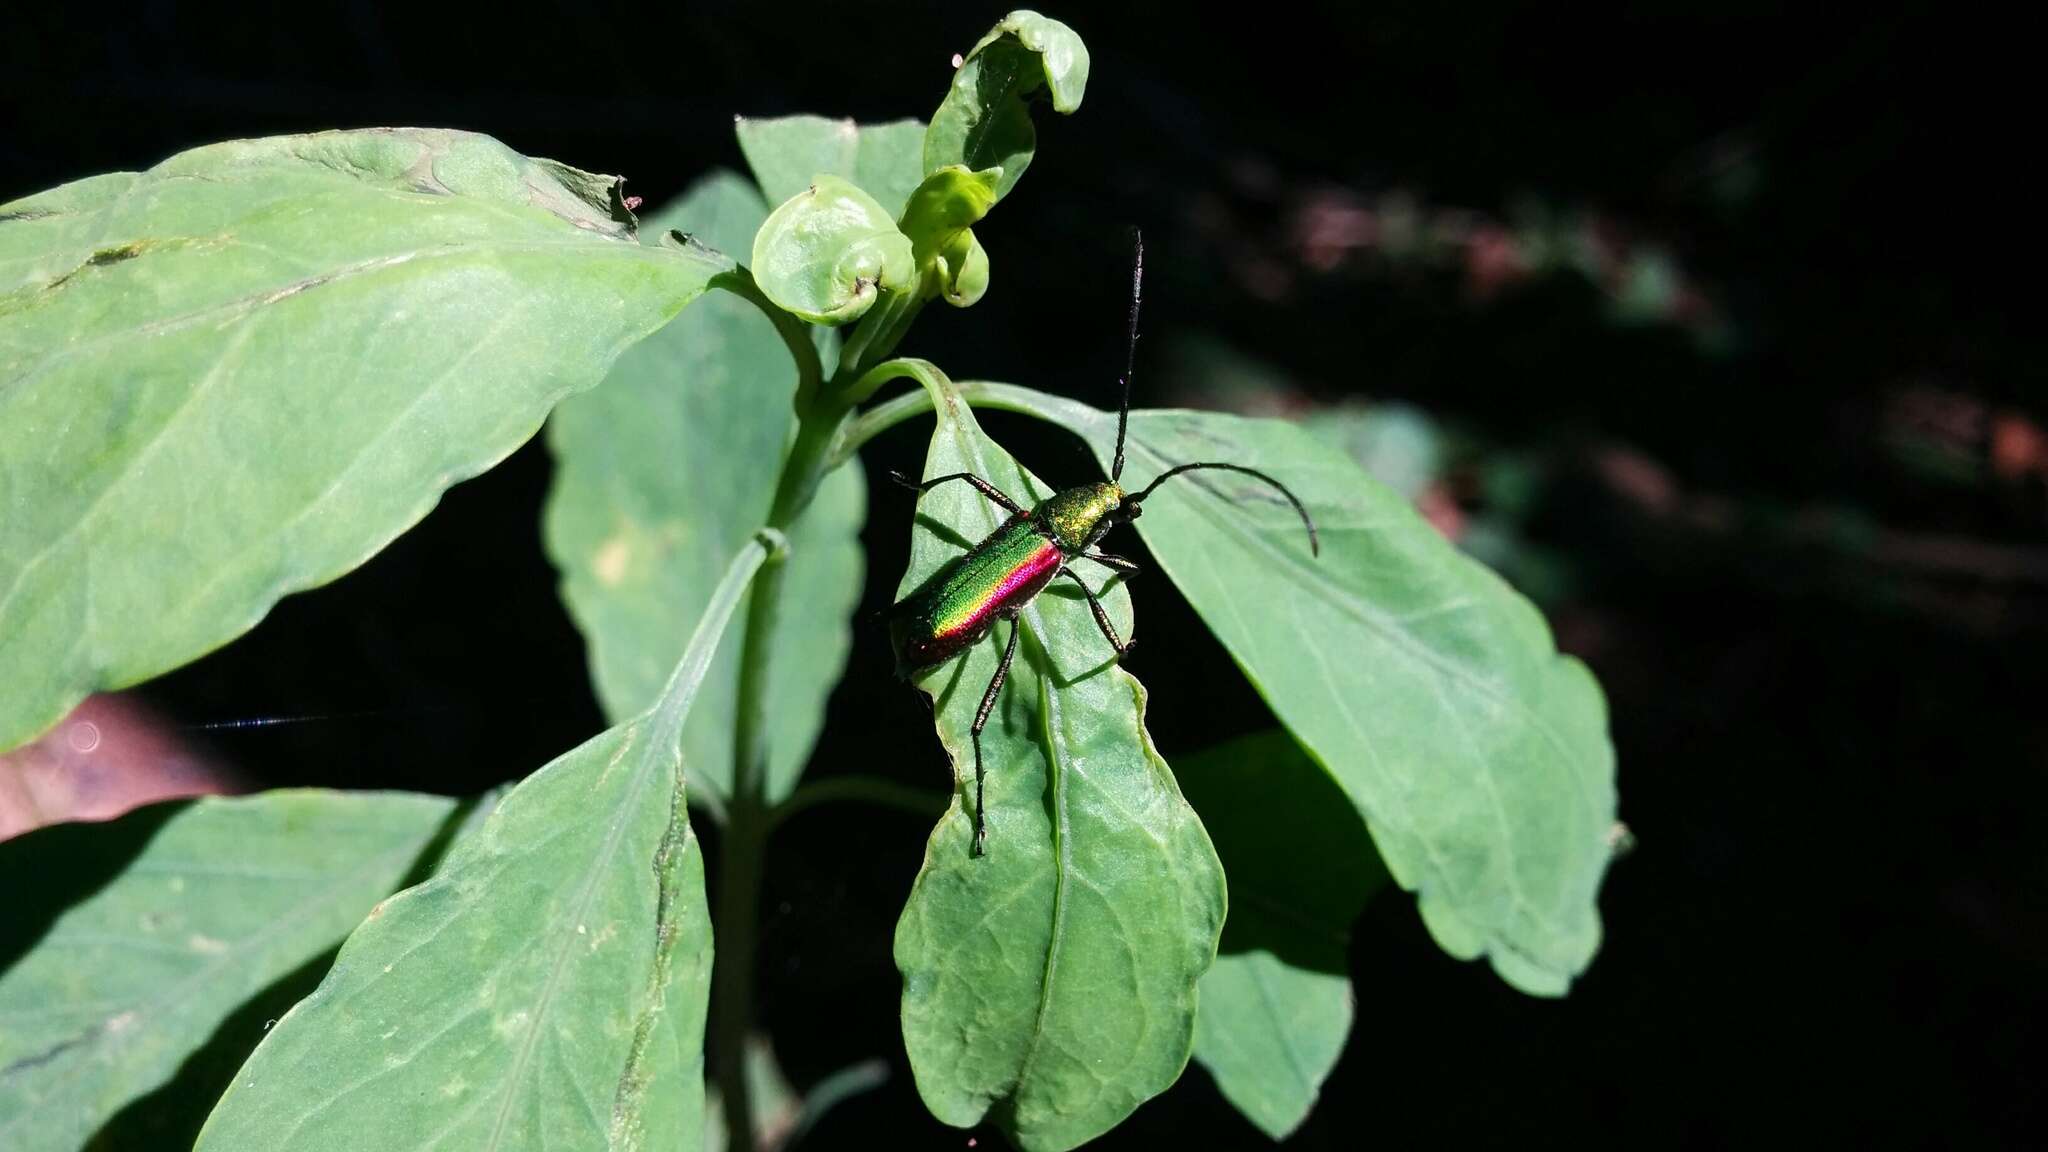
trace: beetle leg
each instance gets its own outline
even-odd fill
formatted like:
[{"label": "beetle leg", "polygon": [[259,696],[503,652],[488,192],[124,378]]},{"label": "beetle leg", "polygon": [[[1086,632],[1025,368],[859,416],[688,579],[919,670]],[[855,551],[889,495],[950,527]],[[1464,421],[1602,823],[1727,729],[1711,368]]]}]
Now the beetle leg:
[{"label": "beetle leg", "polygon": [[1082,558],[1088,559],[1127,576],[1135,576],[1141,574],[1142,570],[1136,563],[1124,557],[1099,551],[1091,551],[1082,553]]},{"label": "beetle leg", "polygon": [[1135,646],[1135,640],[1128,643],[1122,641],[1098,597],[1070,567],[1062,566],[1060,574],[1072,579],[1081,589],[1086,598],[1097,625],[1114,649],[1119,660],[1125,657]]},{"label": "beetle leg", "polygon": [[973,855],[978,857],[985,854],[986,831],[983,792],[984,770],[981,746],[981,735],[1003,684],[1006,680],[1017,646],[1020,624],[1013,619],[1011,635],[1005,647],[998,666],[979,705],[971,729],[971,737],[975,760],[975,780],[976,784]]},{"label": "beetle leg", "polygon": [[900,472],[892,470],[889,474],[893,480],[921,494],[944,483],[956,480],[964,480],[970,483],[989,499],[1014,514],[1023,514],[1028,511],[990,483],[971,473],[963,472],[945,475],[920,482],[912,480]]}]

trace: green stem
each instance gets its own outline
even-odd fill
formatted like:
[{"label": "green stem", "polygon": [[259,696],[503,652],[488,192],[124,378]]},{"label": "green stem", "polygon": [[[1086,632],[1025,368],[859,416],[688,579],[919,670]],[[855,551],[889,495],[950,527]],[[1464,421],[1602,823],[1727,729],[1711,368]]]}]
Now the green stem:
[{"label": "green stem", "polygon": [[[767,839],[778,821],[814,803],[832,799],[862,798],[930,813],[943,801],[884,781],[855,779],[811,785],[780,806],[769,805],[766,789],[767,688],[784,584],[785,560],[779,551],[755,575],[750,593],[738,675],[733,777],[721,849],[710,1048],[722,1099],[728,1149],[751,1152],[759,1147],[745,1056],[752,1015],[758,906]],[[775,324],[798,364],[798,432],[780,476],[766,527],[786,531],[808,505],[824,476],[847,461],[856,447],[888,424],[856,431],[851,410],[889,380],[909,376],[926,385],[925,395],[945,381],[942,373],[922,359],[883,360],[900,341],[927,298],[921,290],[882,302],[854,333],[830,383],[822,381],[815,349],[804,326],[767,300],[743,268],[713,282],[755,303]],[[919,410],[892,401],[892,423]]]},{"label": "green stem", "polygon": [[738,680],[738,703],[733,781],[722,839],[720,881],[714,928],[716,951],[711,1051],[718,1077],[729,1149],[750,1152],[758,1147],[745,1051],[752,1018],[758,905],[770,816],[765,794],[766,686],[786,564],[774,563],[758,573],[749,600]]},{"label": "green stem", "polygon": [[[739,671],[733,781],[722,839],[720,883],[714,928],[716,952],[711,1052],[718,1077],[729,1149],[750,1152],[760,1146],[753,1125],[752,1087],[748,1078],[745,1051],[752,1020],[758,906],[767,839],[773,823],[765,782],[767,709],[766,690],[787,564],[779,562],[767,566],[756,576],[749,600]],[[795,472],[785,471],[785,484]],[[798,464],[794,450],[789,464]]]},{"label": "green stem", "polygon": [[749,271],[742,266],[711,278],[710,287],[727,291],[752,303],[770,320],[795,361],[799,377],[795,400],[796,410],[801,413],[809,407],[820,389],[823,377],[822,366],[808,326],[796,317],[776,306],[763,294]]},{"label": "green stem", "polygon": [[[717,954],[713,975],[713,1004],[710,1049],[718,1080],[728,1147],[733,1152],[752,1152],[760,1146],[744,1052],[752,1024],[758,908],[767,841],[775,820],[766,785],[768,711],[767,692],[787,566],[778,554],[755,576],[749,599],[739,665],[732,783],[721,842],[719,895],[713,923]],[[850,408],[818,383],[816,354],[806,331],[784,337],[799,361],[798,430],[779,479],[768,519],[768,528],[785,531],[801,514],[832,467],[831,448],[839,439]],[[750,281],[735,281],[733,289],[762,307],[781,331],[788,316],[761,297]]]},{"label": "green stem", "polygon": [[[734,557],[698,623],[651,716],[651,746],[679,758],[681,730],[728,623],[743,594],[764,565],[776,563],[786,551],[786,537],[779,531],[764,528]],[[673,951],[675,907],[679,899],[674,862],[682,850],[688,831],[685,809],[685,774],[678,760],[670,805],[670,825],[656,854],[658,947],[649,980],[655,1004],[668,981]],[[650,1079],[645,1068],[654,1034],[655,1013],[649,1010],[638,1018],[614,1108],[614,1116],[631,1115],[640,1108]]]},{"label": "green stem", "polygon": [[824,1114],[849,1098],[874,1089],[887,1082],[889,1075],[888,1063],[879,1059],[870,1059],[844,1068],[815,1083],[805,1094],[797,1117],[782,1141],[782,1147],[800,1147],[803,1139]]},{"label": "green stem", "polygon": [[[904,358],[877,363],[852,389],[864,398],[892,379],[912,378],[928,386],[888,400],[845,422],[833,444],[827,467],[835,468],[850,459],[867,441],[896,425],[933,409],[934,403],[927,377],[939,371],[926,361]],[[1073,400],[1014,385],[977,381],[955,382],[955,392],[973,407],[1011,411],[1058,423],[1085,436],[1081,429],[1108,422],[1110,414]]]},{"label": "green stem", "polygon": [[917,287],[889,294],[860,321],[843,349],[838,368],[832,379],[832,389],[838,402],[849,408],[866,397],[858,394],[860,381],[899,344],[936,289],[921,282]]},{"label": "green stem", "polygon": [[715,910],[711,1054],[721,1101],[727,1148],[739,1152],[752,1152],[760,1146],[754,1127],[753,1095],[745,1059],[746,1040],[751,1026],[760,878],[765,857],[766,826],[760,807],[735,801],[722,834],[719,897]]},{"label": "green stem", "polygon": [[653,712],[652,744],[661,748],[679,747],[682,726],[715,654],[728,621],[750,584],[778,571],[787,551],[786,535],[778,529],[764,527],[734,556],[686,645],[684,655],[672,671]]}]

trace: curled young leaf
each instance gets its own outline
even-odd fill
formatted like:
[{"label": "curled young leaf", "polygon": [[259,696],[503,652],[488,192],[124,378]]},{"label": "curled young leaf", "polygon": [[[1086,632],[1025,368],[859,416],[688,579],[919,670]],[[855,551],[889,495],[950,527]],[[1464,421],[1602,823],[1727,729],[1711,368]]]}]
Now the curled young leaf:
[{"label": "curled young leaf", "polygon": [[842,178],[820,173],[808,189],[790,198],[772,212],[755,235],[752,253],[753,273],[763,293],[778,306],[812,323],[835,326],[848,323],[865,314],[884,289],[897,290],[910,286],[916,276],[911,239],[899,231],[892,216],[869,195]]},{"label": "curled young leaf", "polygon": [[989,257],[971,229],[962,231],[940,256],[944,269],[940,282],[941,292],[948,303],[956,307],[968,307],[977,302],[987,292],[990,276]]},{"label": "curled young leaf", "polygon": [[920,258],[947,245],[960,233],[983,218],[997,200],[996,190],[1003,174],[1000,168],[973,171],[962,165],[955,164],[942,167],[930,173],[911,194],[901,220],[902,231],[911,238]]},{"label": "curled young leaf", "polygon": [[938,292],[952,305],[963,308],[977,302],[987,289],[989,274],[988,257],[970,229],[993,207],[1002,173],[1000,167],[974,172],[961,165],[947,165],[930,174],[910,196],[901,221],[902,231],[912,239],[915,258],[921,272],[930,266]]},{"label": "curled young leaf", "polygon": [[924,164],[927,174],[956,163],[976,171],[1001,168],[995,199],[1005,197],[1027,167],[1035,150],[1035,131],[1027,98],[1044,87],[1056,112],[1071,114],[1082,102],[1089,70],[1089,54],[1080,37],[1064,24],[1028,10],[1018,10],[996,25],[967,55],[924,135]]}]

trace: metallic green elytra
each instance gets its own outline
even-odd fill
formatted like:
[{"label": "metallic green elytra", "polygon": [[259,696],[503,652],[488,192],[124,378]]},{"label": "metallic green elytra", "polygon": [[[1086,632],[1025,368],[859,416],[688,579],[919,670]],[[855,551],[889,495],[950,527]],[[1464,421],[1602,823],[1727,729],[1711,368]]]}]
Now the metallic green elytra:
[{"label": "metallic green elytra", "polygon": [[[1115,522],[1124,495],[1114,483],[1099,483],[1063,490],[1028,512],[988,487],[983,491],[1013,513],[1003,525],[943,571],[929,584],[893,608],[890,621],[899,674],[905,675],[941,663],[985,637],[998,619],[1012,618],[1076,558],[1105,559],[1088,553]],[[949,479],[976,480],[964,473],[915,486],[922,489]],[[1116,644],[1120,653],[1130,646]]]},{"label": "metallic green elytra", "polygon": [[899,674],[907,675],[945,661],[985,637],[999,618],[1012,617],[1057,575],[1066,558],[1059,547],[1041,531],[1034,517],[1028,514],[1015,515],[953,564],[944,569],[931,585],[897,605],[891,614],[891,639],[896,652]]},{"label": "metallic green elytra", "polygon": [[1120,488],[1142,280],[1142,241],[1135,257],[1122,402],[1110,480],[1063,489],[1028,510],[983,478],[962,471],[917,482],[892,473],[897,480],[921,493],[951,481],[967,482],[1011,515],[992,533],[891,609],[889,627],[899,675],[909,676],[950,659],[990,634],[999,618],[1013,620],[1009,638],[971,726],[976,778],[974,855],[985,852],[986,832],[982,803],[984,775],[980,736],[1018,648],[1015,618],[1057,576],[1069,577],[1081,588],[1097,624],[1120,660],[1133,646],[1122,641],[1096,593],[1068,565],[1083,558],[1127,575],[1138,574],[1138,565],[1096,548],[1111,527],[1139,518],[1144,500],[1166,480],[1197,469],[1221,469],[1249,475],[1277,489],[1299,514],[1307,530],[1312,553],[1320,554],[1314,521],[1293,493],[1278,481],[1254,469],[1226,462],[1200,461],[1173,466],[1135,494]]}]

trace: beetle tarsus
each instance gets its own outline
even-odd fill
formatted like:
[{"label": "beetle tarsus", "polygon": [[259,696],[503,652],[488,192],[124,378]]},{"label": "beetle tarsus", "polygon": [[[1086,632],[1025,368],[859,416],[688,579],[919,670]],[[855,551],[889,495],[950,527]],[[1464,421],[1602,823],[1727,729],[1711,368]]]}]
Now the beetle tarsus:
[{"label": "beetle tarsus", "polygon": [[1134,577],[1143,573],[1139,565],[1125,557],[1100,551],[1089,551],[1082,554],[1082,558],[1088,559],[1127,577]]}]

